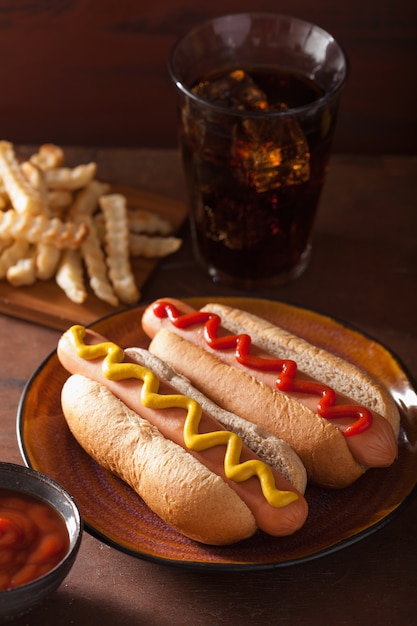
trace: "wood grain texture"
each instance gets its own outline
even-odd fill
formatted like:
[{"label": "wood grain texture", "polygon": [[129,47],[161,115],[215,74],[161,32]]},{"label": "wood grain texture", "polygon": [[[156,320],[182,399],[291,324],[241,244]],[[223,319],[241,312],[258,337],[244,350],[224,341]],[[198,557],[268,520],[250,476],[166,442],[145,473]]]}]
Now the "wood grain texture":
[{"label": "wood grain texture", "polygon": [[335,151],[355,153],[415,153],[416,124],[414,75],[417,65],[417,25],[416,4],[403,0],[353,0],[309,2],[305,0],[282,0],[278,6],[274,0],[229,0],[226,6],[218,0],[190,3],[183,0],[157,0],[148,4],[130,1],[116,3],[109,0],[64,0],[29,2],[22,0],[4,0],[0,7],[0,81],[2,96],[0,103],[0,137],[19,143],[37,143],[52,141],[68,145],[155,147],[174,147],[176,143],[176,117],[175,94],[168,75],[167,62],[170,49],[178,37],[203,20],[225,13],[248,11],[277,11],[315,22],[333,34],[346,50],[350,60],[350,74],[343,98],[334,144]]}]

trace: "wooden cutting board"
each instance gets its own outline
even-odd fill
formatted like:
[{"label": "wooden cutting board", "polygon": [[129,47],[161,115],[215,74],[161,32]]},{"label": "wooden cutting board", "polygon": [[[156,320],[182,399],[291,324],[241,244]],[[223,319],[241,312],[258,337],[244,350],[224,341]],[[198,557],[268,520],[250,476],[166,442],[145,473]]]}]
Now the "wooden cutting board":
[{"label": "wooden cutting board", "polygon": [[[33,286],[15,288],[4,280],[0,280],[0,311],[9,315],[60,330],[65,330],[71,325],[75,323],[87,325],[99,318],[126,308],[126,304],[119,307],[113,307],[97,298],[89,288],[88,299],[82,304],[71,302],[53,280],[47,281],[38,281]],[[113,185],[111,191],[123,193],[127,198],[128,206],[132,208],[140,208],[152,211],[169,220],[173,228],[173,233],[177,232],[184,221],[187,213],[186,207],[183,202],[166,197],[128,187]],[[147,259],[139,257],[130,260],[139,290],[158,264],[159,259]]]}]

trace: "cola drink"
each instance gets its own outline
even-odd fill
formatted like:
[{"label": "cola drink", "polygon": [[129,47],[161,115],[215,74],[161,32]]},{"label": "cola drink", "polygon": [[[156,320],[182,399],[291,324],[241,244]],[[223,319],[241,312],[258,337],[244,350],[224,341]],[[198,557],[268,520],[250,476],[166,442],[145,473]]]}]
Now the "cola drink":
[{"label": "cola drink", "polygon": [[332,36],[318,27],[291,17],[265,14],[241,14],[217,18],[196,28],[176,43],[170,58],[170,72],[177,88],[179,109],[179,140],[189,196],[190,217],[195,255],[215,281],[221,281],[238,287],[255,288],[263,284],[281,284],[300,275],[306,269],[310,257],[312,229],[328,164],[340,93],[346,77],[346,57]]}]

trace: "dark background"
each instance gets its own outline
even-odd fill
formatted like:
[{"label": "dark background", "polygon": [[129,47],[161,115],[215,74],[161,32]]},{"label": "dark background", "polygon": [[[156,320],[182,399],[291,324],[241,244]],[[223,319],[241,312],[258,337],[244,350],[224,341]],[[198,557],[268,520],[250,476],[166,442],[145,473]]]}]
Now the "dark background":
[{"label": "dark background", "polygon": [[316,23],[333,34],[345,49],[350,60],[350,75],[342,102],[334,148],[338,152],[362,154],[416,154],[417,4],[415,0],[246,0],[154,0],[148,3],[134,0],[0,0],[0,138],[19,143],[55,142],[64,145],[110,146],[167,148],[176,146],[176,121],[175,94],[168,75],[167,62],[169,52],[176,39],[201,21],[221,14],[257,10],[290,14]]}]

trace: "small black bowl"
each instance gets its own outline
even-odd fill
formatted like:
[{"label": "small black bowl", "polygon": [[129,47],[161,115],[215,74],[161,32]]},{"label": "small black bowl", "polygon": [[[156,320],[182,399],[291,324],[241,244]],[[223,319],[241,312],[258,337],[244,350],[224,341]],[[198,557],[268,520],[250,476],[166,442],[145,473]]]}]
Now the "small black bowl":
[{"label": "small black bowl", "polygon": [[69,572],[74,562],[80,546],[82,534],[82,520],[78,509],[73,499],[65,489],[53,480],[41,473],[26,467],[9,463],[0,462],[0,489],[7,489],[31,495],[45,501],[55,509],[65,521],[69,537],[69,545],[66,555],[52,570],[28,583],[10,589],[0,590],[0,622],[4,622],[24,614],[38,604],[58,588]]}]

